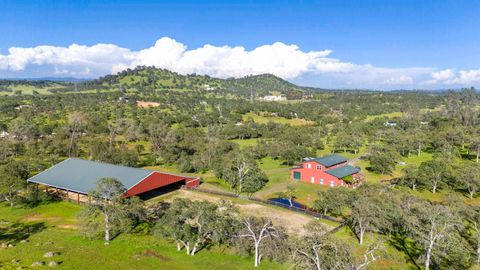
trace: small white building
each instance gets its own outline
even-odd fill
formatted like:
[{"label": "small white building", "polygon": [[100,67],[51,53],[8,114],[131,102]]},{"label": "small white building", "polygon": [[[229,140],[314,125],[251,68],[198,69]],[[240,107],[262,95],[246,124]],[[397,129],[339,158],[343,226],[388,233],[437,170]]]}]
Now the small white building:
[{"label": "small white building", "polygon": [[16,110],[22,110],[24,108],[28,108],[32,106],[29,105],[18,105],[13,108]]},{"label": "small white building", "polygon": [[389,121],[388,121],[384,123],[384,126],[392,127],[397,126],[397,122]]},{"label": "small white building", "polygon": [[261,99],[265,101],[284,101],[288,99],[284,96],[270,95],[268,95],[261,98]]},{"label": "small white building", "polygon": [[209,85],[209,84],[205,84],[202,86],[206,89],[204,90],[210,90],[208,91],[212,90],[215,90],[215,87]]},{"label": "small white building", "polygon": [[129,101],[129,97],[125,96],[122,96],[118,98],[118,102],[123,102],[128,103]]},{"label": "small white building", "polygon": [[5,131],[0,131],[0,138],[7,138],[9,135],[9,133]]}]

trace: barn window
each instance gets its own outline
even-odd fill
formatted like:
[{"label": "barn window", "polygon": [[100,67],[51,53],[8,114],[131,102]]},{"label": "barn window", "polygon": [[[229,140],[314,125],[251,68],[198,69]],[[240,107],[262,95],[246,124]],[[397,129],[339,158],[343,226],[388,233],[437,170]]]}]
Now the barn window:
[{"label": "barn window", "polygon": [[321,165],[317,165],[317,170],[321,170],[322,166],[321,168]]},{"label": "barn window", "polygon": [[320,184],[323,185],[324,185],[324,179],[322,177],[320,180]]},{"label": "barn window", "polygon": [[313,175],[311,178],[311,183],[315,183],[313,182],[315,181]]},{"label": "barn window", "polygon": [[330,180],[330,187],[334,187],[334,181],[332,180]]},{"label": "barn window", "polygon": [[309,170],[311,168],[311,164],[309,163],[308,162],[306,166]]}]

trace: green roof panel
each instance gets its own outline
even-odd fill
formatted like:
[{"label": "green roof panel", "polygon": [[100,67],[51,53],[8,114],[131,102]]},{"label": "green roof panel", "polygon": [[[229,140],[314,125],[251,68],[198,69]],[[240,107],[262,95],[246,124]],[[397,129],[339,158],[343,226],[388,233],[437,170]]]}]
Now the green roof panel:
[{"label": "green roof panel", "polygon": [[120,181],[124,186],[128,190],[142,180],[151,174],[153,171],[144,169],[134,168],[93,161],[74,158],[69,158],[38,174],[27,180],[31,182],[43,184],[50,186],[86,194],[95,188],[97,181],[103,178],[114,178]]},{"label": "green roof panel", "polygon": [[314,161],[327,167],[333,166],[338,164],[343,163],[348,161],[348,159],[342,156],[333,154],[332,155],[322,156],[324,157],[315,158]]},{"label": "green roof panel", "polygon": [[334,176],[338,178],[342,178],[359,172],[360,170],[360,168],[349,165],[345,165],[343,166],[328,170],[325,172],[327,173]]}]

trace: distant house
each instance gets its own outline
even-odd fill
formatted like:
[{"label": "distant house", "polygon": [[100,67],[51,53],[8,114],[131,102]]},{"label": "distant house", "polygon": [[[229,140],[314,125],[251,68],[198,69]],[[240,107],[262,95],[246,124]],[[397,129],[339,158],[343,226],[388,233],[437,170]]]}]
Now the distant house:
[{"label": "distant house", "polygon": [[16,110],[22,110],[24,108],[28,108],[32,106],[29,105],[18,105],[13,108]]},{"label": "distant house", "polygon": [[215,90],[215,88],[214,87],[209,85],[210,84],[204,84],[203,86],[205,90],[211,91],[209,90]]},{"label": "distant house", "polygon": [[128,103],[129,101],[129,97],[125,96],[122,96],[118,98],[118,102],[123,102]]},{"label": "distant house", "polygon": [[156,107],[160,106],[160,103],[154,102],[142,101],[138,101],[136,102],[137,107],[145,108]]},{"label": "distant house", "polygon": [[270,95],[268,95],[261,98],[261,99],[265,101],[283,101],[288,99],[284,96]]},{"label": "distant house", "polygon": [[291,172],[291,178],[294,180],[333,187],[342,186],[355,186],[360,178],[360,168],[352,166],[347,164],[348,159],[338,155],[329,155],[317,158],[305,158],[301,165],[292,169]]},{"label": "distant house", "polygon": [[397,122],[389,121],[388,121],[384,123],[384,126],[392,127],[397,126]]},{"label": "distant house", "polygon": [[9,135],[9,133],[5,131],[1,131],[0,134],[0,138],[7,138]]}]

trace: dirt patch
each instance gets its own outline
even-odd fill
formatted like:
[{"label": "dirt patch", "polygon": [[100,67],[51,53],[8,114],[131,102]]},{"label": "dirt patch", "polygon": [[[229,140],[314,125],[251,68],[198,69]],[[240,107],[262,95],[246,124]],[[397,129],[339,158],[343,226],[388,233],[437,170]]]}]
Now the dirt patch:
[{"label": "dirt patch", "polygon": [[171,261],[171,258],[168,257],[163,255],[156,251],[147,249],[149,250],[144,250],[142,253],[134,255],[134,258],[138,260],[142,257],[153,257],[165,262]]},{"label": "dirt patch", "polygon": [[57,217],[47,217],[40,215],[34,214],[32,215],[26,216],[22,218],[22,221],[29,222],[43,221],[52,222],[57,222],[61,220],[61,218]]},{"label": "dirt patch", "polygon": [[[269,218],[277,225],[284,227],[289,233],[296,234],[303,234],[305,225],[314,219],[313,217],[284,209],[252,202],[247,200],[243,200],[237,203],[234,199],[233,203],[239,208],[241,215],[246,215]],[[180,190],[166,200],[170,202],[174,198],[184,198],[194,200],[205,200],[211,202],[217,203],[221,200],[228,200],[232,201],[231,198],[216,196],[199,192]]]},{"label": "dirt patch", "polygon": [[72,224],[61,224],[56,226],[56,227],[63,229],[77,229],[77,226]]}]

